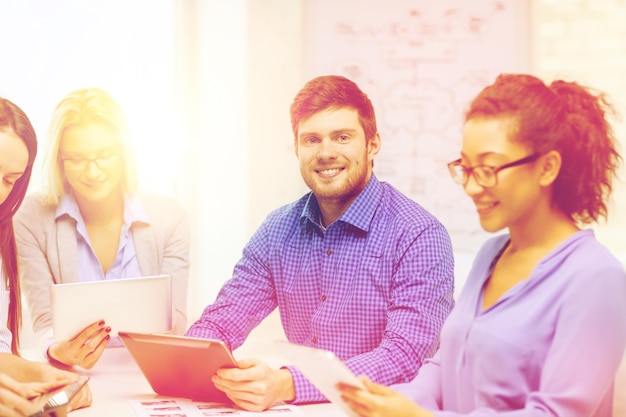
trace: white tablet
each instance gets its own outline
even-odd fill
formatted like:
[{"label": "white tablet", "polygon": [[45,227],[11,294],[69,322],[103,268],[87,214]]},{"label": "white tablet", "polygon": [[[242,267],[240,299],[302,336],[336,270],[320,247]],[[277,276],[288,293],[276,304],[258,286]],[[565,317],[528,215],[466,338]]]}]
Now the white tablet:
[{"label": "white tablet", "polygon": [[275,342],[277,347],[282,354],[331,402],[339,407],[348,415],[358,417],[340,398],[341,394],[337,387],[337,383],[342,383],[360,388],[365,389],[364,385],[340,359],[333,353],[329,351],[292,343],[286,341],[280,340]]},{"label": "white tablet", "polygon": [[99,320],[104,320],[111,329],[111,336],[116,336],[119,330],[150,333],[166,332],[172,329],[172,298],[171,279],[169,275],[153,276],[97,281],[57,284],[51,285],[50,290],[54,338],[58,340],[70,339],[86,327]]}]

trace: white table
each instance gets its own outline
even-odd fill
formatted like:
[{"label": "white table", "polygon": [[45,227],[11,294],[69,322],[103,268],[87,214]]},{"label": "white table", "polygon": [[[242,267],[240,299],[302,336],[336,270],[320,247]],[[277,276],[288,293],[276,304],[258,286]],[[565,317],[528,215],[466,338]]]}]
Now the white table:
[{"label": "white table", "polygon": [[[128,400],[135,399],[155,394],[132,358],[125,348],[110,348],[105,350],[103,356],[92,370],[80,372],[90,376],[89,384],[93,397],[93,403],[91,407],[71,412],[68,417],[137,417]],[[303,411],[302,417],[345,417],[341,410],[331,404],[324,404],[302,405],[297,407]],[[621,388],[617,391],[615,417],[626,417],[626,402],[621,392],[626,384],[626,376],[622,376],[618,373],[617,385]],[[270,358],[266,361],[273,366],[277,366],[277,358]],[[622,374],[626,375],[626,354],[622,366]],[[236,358],[242,358],[238,354]]]},{"label": "white table", "polygon": [[[120,346],[119,348],[107,348],[98,363],[90,371],[80,371],[90,377],[89,385],[93,396],[93,403],[91,407],[74,411],[68,416],[73,417],[136,417],[135,412],[130,405],[129,400],[140,398],[154,393],[147,381],[126,349]],[[345,417],[341,410],[332,404],[325,403],[297,406],[303,412],[302,416],[333,417]],[[273,363],[270,359],[268,363]]]}]

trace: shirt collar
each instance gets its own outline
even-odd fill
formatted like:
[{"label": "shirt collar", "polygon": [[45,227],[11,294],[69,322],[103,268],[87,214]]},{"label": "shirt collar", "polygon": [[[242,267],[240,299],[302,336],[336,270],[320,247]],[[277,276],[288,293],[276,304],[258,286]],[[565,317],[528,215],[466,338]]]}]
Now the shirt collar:
[{"label": "shirt collar", "polygon": [[[335,221],[349,224],[363,231],[368,232],[373,217],[376,210],[383,191],[381,183],[377,179],[373,172],[366,186],[343,214]],[[311,192],[303,209],[301,219],[307,219],[312,223],[320,227],[320,209],[315,195]]]},{"label": "shirt collar", "polygon": [[[124,196],[124,224],[130,225],[136,222],[150,224],[150,219],[145,209],[138,196],[135,195],[131,196]],[[61,200],[55,212],[55,220],[57,220],[64,215],[68,215],[79,223],[83,222],[82,216],[77,202],[71,194],[66,194]]]}]

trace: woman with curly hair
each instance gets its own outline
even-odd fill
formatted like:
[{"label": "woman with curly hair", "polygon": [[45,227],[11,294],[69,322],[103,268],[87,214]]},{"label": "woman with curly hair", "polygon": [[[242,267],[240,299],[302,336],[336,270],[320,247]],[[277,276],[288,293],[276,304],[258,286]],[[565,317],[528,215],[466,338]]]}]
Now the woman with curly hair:
[{"label": "woman with curly hair", "polygon": [[500,75],[473,100],[465,117],[461,158],[448,164],[453,179],[462,186],[475,205],[481,225],[488,232],[508,231],[487,241],[478,253],[457,303],[442,329],[440,348],[434,357],[425,363],[412,383],[390,389],[365,380],[366,391],[342,387],[345,400],[359,416],[494,416],[608,416],[612,414],[613,381],[626,343],[626,274],[620,262],[595,239],[593,230],[584,226],[605,217],[613,179],[621,159],[607,117],[613,111],[604,94],[595,92],[574,82],[555,81],[548,85],[529,74]]}]

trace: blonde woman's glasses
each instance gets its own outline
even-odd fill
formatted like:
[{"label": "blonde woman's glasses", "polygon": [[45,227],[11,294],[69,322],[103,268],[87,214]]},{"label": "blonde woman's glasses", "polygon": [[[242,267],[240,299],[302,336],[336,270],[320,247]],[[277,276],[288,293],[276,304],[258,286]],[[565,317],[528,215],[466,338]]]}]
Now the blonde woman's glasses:
[{"label": "blonde woman's glasses", "polygon": [[466,185],[469,180],[470,175],[473,175],[478,185],[484,188],[489,188],[497,185],[497,173],[505,169],[533,162],[542,154],[537,153],[533,154],[518,160],[497,167],[485,165],[479,165],[471,167],[468,167],[462,164],[461,159],[458,159],[449,163],[448,166],[449,171],[452,178],[455,182],[461,185]]},{"label": "blonde woman's glasses", "polygon": [[92,162],[101,170],[107,170],[115,167],[119,161],[120,155],[118,154],[108,154],[93,158],[75,157],[61,158],[66,171],[81,172],[86,170]]}]

